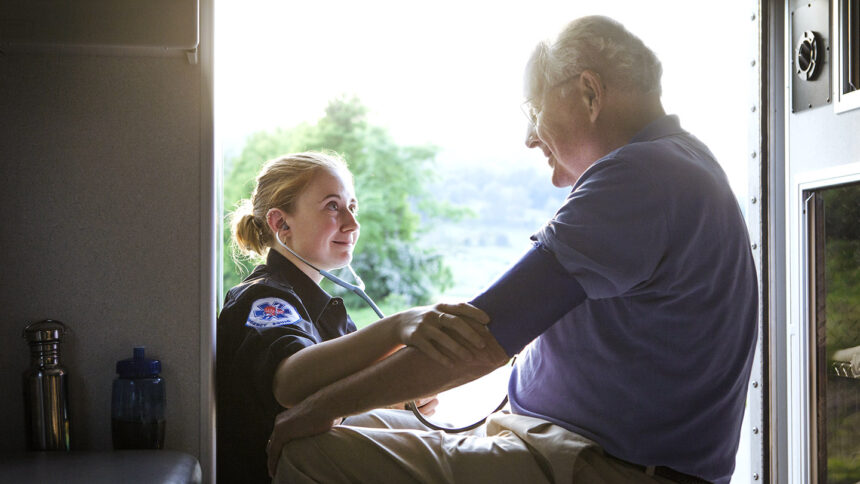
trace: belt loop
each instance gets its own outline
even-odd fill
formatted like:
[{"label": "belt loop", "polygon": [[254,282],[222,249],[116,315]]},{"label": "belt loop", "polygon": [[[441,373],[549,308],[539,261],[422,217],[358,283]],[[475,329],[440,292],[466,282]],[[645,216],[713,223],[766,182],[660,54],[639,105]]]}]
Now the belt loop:
[{"label": "belt loop", "polygon": [[645,474],[649,476],[654,476],[655,470],[655,466],[651,465],[653,466],[646,466],[645,469]]}]

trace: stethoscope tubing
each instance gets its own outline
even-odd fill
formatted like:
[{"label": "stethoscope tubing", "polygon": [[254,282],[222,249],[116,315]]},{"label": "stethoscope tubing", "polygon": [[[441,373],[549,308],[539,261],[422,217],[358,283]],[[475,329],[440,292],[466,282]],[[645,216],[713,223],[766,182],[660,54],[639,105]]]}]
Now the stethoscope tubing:
[{"label": "stethoscope tubing", "polygon": [[[461,427],[454,427],[440,426],[429,421],[421,414],[417,407],[416,401],[411,401],[406,404],[407,408],[412,411],[413,415],[424,425],[434,430],[443,431],[447,433],[460,433],[472,430],[479,427],[485,423],[489,415],[469,425]],[[495,413],[503,409],[508,404],[508,398],[506,394],[502,401],[491,413]]]},{"label": "stethoscope tubing", "polygon": [[384,318],[384,315],[375,303],[363,289],[356,285],[347,282],[328,272],[328,271],[317,269],[310,264],[307,264],[316,270],[322,275],[334,283],[354,293],[366,302],[374,311],[380,319]]}]

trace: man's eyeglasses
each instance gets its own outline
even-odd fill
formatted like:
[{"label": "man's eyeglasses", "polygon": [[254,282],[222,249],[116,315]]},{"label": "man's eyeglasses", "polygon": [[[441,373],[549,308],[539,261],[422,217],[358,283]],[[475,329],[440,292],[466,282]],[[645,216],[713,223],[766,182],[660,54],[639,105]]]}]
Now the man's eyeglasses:
[{"label": "man's eyeglasses", "polygon": [[531,100],[527,100],[522,103],[520,107],[522,111],[528,120],[531,127],[536,129],[538,124],[538,115],[540,114],[540,110],[533,104]]},{"label": "man's eyeglasses", "polygon": [[[523,102],[520,107],[522,111],[528,120],[529,123],[532,128],[536,129],[539,123],[538,117],[540,114],[542,109],[538,107],[533,103],[534,97]],[[579,77],[581,73],[579,73],[568,77],[545,90],[544,94],[551,92],[552,90],[565,84],[574,79]]]}]

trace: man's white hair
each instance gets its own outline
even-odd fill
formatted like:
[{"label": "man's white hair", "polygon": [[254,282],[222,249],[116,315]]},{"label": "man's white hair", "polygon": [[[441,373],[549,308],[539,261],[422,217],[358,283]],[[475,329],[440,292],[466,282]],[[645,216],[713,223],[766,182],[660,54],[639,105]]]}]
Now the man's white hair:
[{"label": "man's white hair", "polygon": [[543,41],[538,44],[527,64],[525,76],[526,98],[542,93],[547,86],[554,86],[587,70],[595,71],[608,84],[626,89],[634,89],[644,94],[648,93],[660,96],[662,67],[655,54],[639,39],[618,22],[610,18],[601,16],[589,16],[574,20],[565,27],[554,41]]}]

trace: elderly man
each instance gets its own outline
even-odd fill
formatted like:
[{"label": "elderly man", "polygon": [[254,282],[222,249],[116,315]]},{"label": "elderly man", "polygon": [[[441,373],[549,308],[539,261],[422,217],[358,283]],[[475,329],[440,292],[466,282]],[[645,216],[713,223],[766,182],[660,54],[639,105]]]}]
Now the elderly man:
[{"label": "elderly man", "polygon": [[[532,122],[525,142],[547,155],[555,186],[572,186],[572,191],[553,219],[534,236],[534,248],[472,303],[490,316],[483,348],[471,365],[454,369],[436,364],[414,348],[409,348],[327,387],[277,417],[270,452],[270,468],[285,482],[728,482],[733,471],[757,329],[757,291],[755,271],[742,214],[719,165],[702,142],[680,128],[678,117],[665,115],[660,100],[661,65],[651,50],[617,22],[601,16],[572,21],[553,43],[540,43],[529,61],[526,74],[527,109]],[[452,435],[426,431],[333,426],[336,418],[443,390],[489,372],[521,351],[509,384],[511,413],[494,414],[479,433]]]}]

